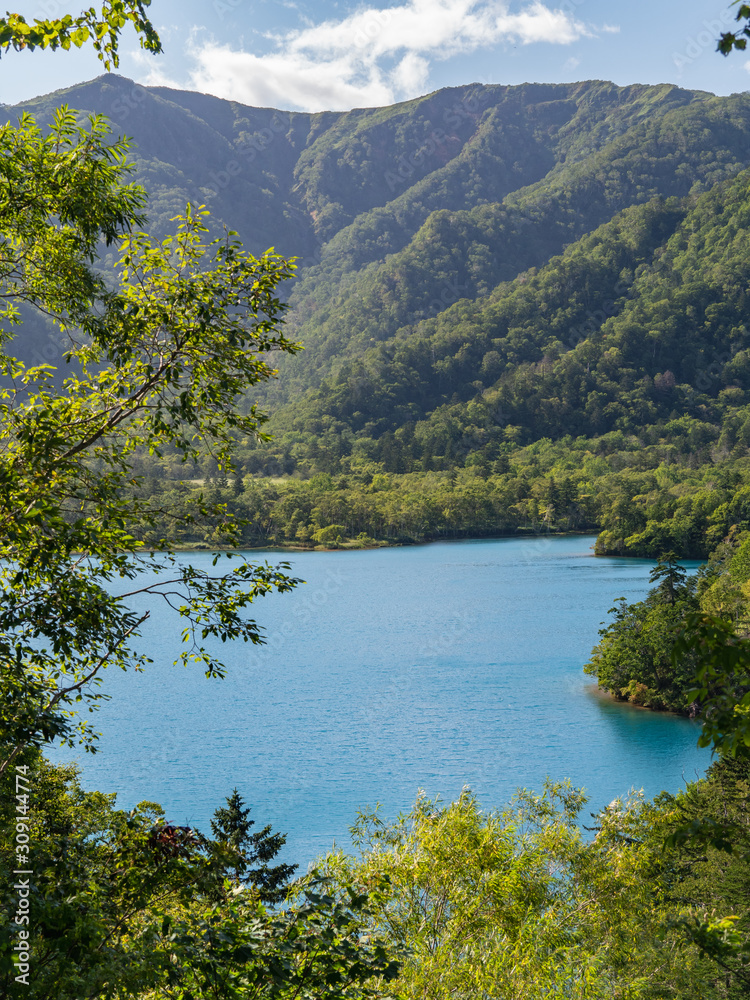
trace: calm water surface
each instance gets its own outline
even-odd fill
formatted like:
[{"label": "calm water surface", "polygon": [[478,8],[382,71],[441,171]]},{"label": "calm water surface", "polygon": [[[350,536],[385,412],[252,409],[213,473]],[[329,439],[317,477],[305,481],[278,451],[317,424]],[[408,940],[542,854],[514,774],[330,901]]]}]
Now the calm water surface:
[{"label": "calm water surface", "polygon": [[[111,673],[105,687],[114,696],[95,719],[102,732],[99,755],[79,755],[85,787],[118,792],[118,805],[129,808],[144,798],[162,803],[170,820],[208,830],[211,813],[237,785],[259,822],[288,833],[288,858],[306,864],[336,841],[344,845],[358,809],[381,802],[387,817],[410,807],[419,788],[450,801],[468,783],[486,808],[504,805],[518,785],[539,789],[546,774],[587,788],[594,809],[635,787],[650,796],[664,788],[672,791],[704,772],[711,758],[695,748],[699,727],[690,721],[613,704],[595,693],[582,669],[615,597],[638,600],[647,592],[650,561],[593,558],[593,537],[456,542],[356,552],[253,553],[253,560],[291,561],[293,573],[308,581],[291,594],[269,596],[256,604],[256,617],[269,634],[268,646],[228,645],[222,651],[230,670],[225,681],[207,680],[198,669],[173,666],[180,630],[178,617],[156,603],[143,643],[156,662],[145,674]],[[211,556],[192,552],[186,559],[209,568]]]}]

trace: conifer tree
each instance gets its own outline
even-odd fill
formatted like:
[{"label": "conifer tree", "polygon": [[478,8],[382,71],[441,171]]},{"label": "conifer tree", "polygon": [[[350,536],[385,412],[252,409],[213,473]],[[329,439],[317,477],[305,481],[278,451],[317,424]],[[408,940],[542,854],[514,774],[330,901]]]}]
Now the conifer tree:
[{"label": "conifer tree", "polygon": [[244,800],[235,786],[231,796],[226,798],[227,806],[217,808],[211,821],[212,832],[217,841],[231,848],[236,854],[230,875],[239,883],[254,887],[263,901],[273,903],[280,902],[285,896],[289,880],[299,866],[283,863],[273,866],[269,866],[286,842],[286,834],[273,833],[270,824],[255,833],[249,832],[255,821],[249,818],[250,808],[245,806]]},{"label": "conifer tree", "polygon": [[677,598],[684,589],[687,573],[679,563],[677,555],[671,551],[662,555],[658,560],[656,566],[650,571],[649,582],[658,584],[657,591],[669,604],[674,605]]}]

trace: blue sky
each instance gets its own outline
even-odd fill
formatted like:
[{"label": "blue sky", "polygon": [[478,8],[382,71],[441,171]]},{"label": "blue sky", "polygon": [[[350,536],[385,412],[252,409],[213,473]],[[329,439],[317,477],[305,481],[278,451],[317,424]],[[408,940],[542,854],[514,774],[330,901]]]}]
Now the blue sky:
[{"label": "blue sky", "polygon": [[[750,89],[750,51],[725,58],[715,52],[715,38],[733,25],[733,8],[719,0],[682,0],[675,2],[632,0],[626,4],[600,0],[370,0],[360,4],[322,0],[152,0],[151,17],[160,32],[165,51],[162,57],[145,56],[130,31],[122,40],[120,73],[145,84],[159,84],[206,92],[252,105],[311,111],[391,104],[443,87],[474,82],[508,84],[607,79],[619,84],[668,82],[723,94]],[[0,102],[13,103],[93,78],[103,71],[92,52],[18,53],[11,51],[0,60]],[[30,19],[78,12],[79,7],[59,0],[16,1],[12,9]]]}]

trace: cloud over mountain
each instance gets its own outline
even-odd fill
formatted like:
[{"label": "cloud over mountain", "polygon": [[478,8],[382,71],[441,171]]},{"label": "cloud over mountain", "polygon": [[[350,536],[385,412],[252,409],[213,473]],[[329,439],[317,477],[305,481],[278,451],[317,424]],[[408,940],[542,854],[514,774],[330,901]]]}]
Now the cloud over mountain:
[{"label": "cloud over mountain", "polygon": [[[210,39],[194,38],[189,53],[193,61],[189,85],[196,90],[251,105],[296,108],[308,111],[343,110],[356,106],[377,106],[416,96],[428,87],[431,62],[469,54],[481,48],[505,42],[526,45],[542,43],[567,45],[593,32],[567,12],[549,7],[537,0],[515,13],[503,0],[411,0],[399,6],[361,9],[338,21],[329,20],[270,38],[272,49],[259,55]],[[154,72],[144,82],[151,84],[179,85]]]}]

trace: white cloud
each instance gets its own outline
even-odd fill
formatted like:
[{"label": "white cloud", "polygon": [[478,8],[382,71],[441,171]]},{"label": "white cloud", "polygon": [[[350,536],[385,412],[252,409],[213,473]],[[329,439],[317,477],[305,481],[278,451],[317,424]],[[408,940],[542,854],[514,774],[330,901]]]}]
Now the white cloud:
[{"label": "white cloud", "polygon": [[565,61],[562,68],[564,73],[570,73],[577,69],[581,62],[579,58],[575,57],[571,57]]},{"label": "white cloud", "polygon": [[396,90],[401,93],[412,94],[423,92],[427,84],[430,66],[428,60],[414,52],[408,52],[391,73],[391,77]]},{"label": "white cloud", "polygon": [[[276,50],[258,56],[215,41],[193,41],[189,53],[194,63],[189,82],[194,89],[251,105],[301,109],[306,111],[343,110],[358,106],[378,106],[419,95],[427,87],[431,60],[441,60],[507,41],[525,45],[540,43],[567,45],[593,32],[566,13],[535,0],[518,13],[511,13],[506,0],[409,0],[400,6],[361,9],[336,22],[331,20],[272,37]],[[142,83],[178,86],[156,71]]]}]

